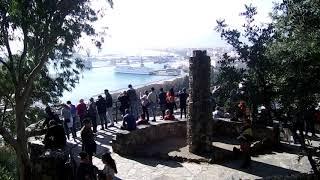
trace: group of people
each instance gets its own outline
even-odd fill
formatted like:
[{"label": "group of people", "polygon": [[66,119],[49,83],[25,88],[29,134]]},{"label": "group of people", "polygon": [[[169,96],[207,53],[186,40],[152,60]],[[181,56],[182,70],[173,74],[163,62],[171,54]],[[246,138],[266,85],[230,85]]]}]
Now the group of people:
[{"label": "group of people", "polygon": [[[159,93],[156,92],[154,87],[151,87],[149,92],[147,89],[144,93],[140,93],[139,98],[135,90],[130,83],[128,86],[128,90],[123,92],[118,96],[118,100],[120,103],[120,107],[119,109],[123,116],[123,124],[122,128],[125,129],[132,130],[136,128],[136,125],[144,124],[148,124],[150,120],[150,114],[153,119],[151,120],[154,122],[156,121],[157,109],[159,107],[162,116],[161,116],[163,120],[175,120],[173,113],[175,107],[177,110],[176,99],[178,96],[180,103],[180,108],[181,112],[180,117],[182,117],[183,113],[186,118],[186,113],[187,99],[189,96],[185,89],[184,89],[176,95],[173,88],[172,88],[166,93],[163,88],[159,88]],[[140,105],[143,112],[139,115]]]}]

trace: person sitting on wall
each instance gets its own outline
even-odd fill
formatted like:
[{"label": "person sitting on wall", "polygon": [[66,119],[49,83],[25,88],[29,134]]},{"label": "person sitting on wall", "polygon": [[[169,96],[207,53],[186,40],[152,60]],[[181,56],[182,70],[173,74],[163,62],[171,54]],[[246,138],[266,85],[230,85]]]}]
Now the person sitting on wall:
[{"label": "person sitting on wall", "polygon": [[104,167],[101,174],[100,175],[99,180],[110,180],[114,179],[116,172],[117,174],[117,169],[116,164],[113,158],[112,158],[110,153],[108,152],[102,155],[102,161],[104,165]]},{"label": "person sitting on wall", "polygon": [[125,111],[125,116],[123,118],[123,124],[121,128],[122,129],[131,131],[136,129],[136,122],[134,117],[127,108]]},{"label": "person sitting on wall", "polygon": [[44,141],[43,142],[45,146],[45,149],[62,149],[65,147],[66,143],[66,138],[64,129],[62,125],[57,123],[55,120],[51,120],[49,123],[49,127],[45,135]]},{"label": "person sitting on wall", "polygon": [[168,108],[165,113],[166,114],[164,118],[164,120],[175,120],[175,117],[174,116]]},{"label": "person sitting on wall", "polygon": [[243,162],[241,166],[241,168],[247,168],[251,163],[250,149],[252,140],[253,140],[252,130],[251,126],[251,122],[249,119],[245,119],[244,124],[244,125],[242,128],[240,136],[236,138],[240,141],[240,149],[238,149],[234,147],[233,150],[234,154],[237,155],[238,155],[240,152],[243,158]]},{"label": "person sitting on wall", "polygon": [[145,115],[143,114],[141,114],[140,117],[136,122],[137,125],[143,125],[144,124],[145,125],[150,123],[145,119]]},{"label": "person sitting on wall", "polygon": [[224,118],[225,117],[224,113],[221,108],[217,106],[215,110],[212,114],[213,114],[213,118]]},{"label": "person sitting on wall", "polygon": [[96,166],[92,165],[90,160],[89,157],[88,153],[84,152],[80,152],[79,154],[80,158],[80,163],[78,168],[77,171],[76,179],[79,180],[96,180],[97,178],[98,168]]}]

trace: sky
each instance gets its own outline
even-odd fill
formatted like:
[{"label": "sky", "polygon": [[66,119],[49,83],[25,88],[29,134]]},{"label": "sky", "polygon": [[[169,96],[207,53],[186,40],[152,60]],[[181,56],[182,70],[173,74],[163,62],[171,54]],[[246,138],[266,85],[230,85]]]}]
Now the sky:
[{"label": "sky", "polygon": [[[238,15],[244,10],[244,4],[252,4],[258,7],[257,23],[262,23],[270,21],[269,13],[271,12],[273,4],[273,0],[114,0],[114,5],[113,9],[109,8],[104,9],[105,15],[94,25],[98,30],[105,31],[103,49],[114,50],[124,50],[162,48],[184,48],[188,47],[205,48],[223,46],[224,42],[220,38],[219,34],[214,31],[217,19],[225,19],[227,23],[233,27],[239,28],[244,23],[243,18]],[[92,0],[92,6],[95,8],[107,7],[106,0]]]}]

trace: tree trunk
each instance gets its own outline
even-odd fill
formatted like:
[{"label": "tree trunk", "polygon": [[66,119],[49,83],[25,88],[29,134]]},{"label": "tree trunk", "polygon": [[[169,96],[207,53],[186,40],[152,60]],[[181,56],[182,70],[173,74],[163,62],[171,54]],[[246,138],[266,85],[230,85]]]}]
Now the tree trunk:
[{"label": "tree trunk", "polygon": [[16,100],[16,110],[15,108],[16,122],[17,142],[17,146],[15,150],[16,152],[17,157],[17,161],[19,176],[19,180],[27,180],[32,179],[31,174],[31,169],[32,171],[30,159],[28,153],[27,144],[27,140],[25,128],[25,112],[24,99],[20,97],[17,97]]}]

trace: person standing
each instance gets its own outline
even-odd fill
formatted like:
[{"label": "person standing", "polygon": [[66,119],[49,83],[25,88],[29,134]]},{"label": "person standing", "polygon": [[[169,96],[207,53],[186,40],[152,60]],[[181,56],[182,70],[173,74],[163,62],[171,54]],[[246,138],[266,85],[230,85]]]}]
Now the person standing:
[{"label": "person standing", "polygon": [[104,92],[105,92],[106,108],[106,113],[107,121],[110,122],[110,126],[108,127],[112,127],[114,126],[113,115],[112,110],[113,112],[113,102],[111,94],[109,92],[107,88]]},{"label": "person standing", "polygon": [[187,93],[185,88],[184,88],[181,93],[178,94],[178,95],[180,102],[180,116],[181,120],[182,118],[183,112],[186,119],[186,113],[187,99],[189,96]]},{"label": "person standing", "polygon": [[87,114],[86,110],[87,110],[86,104],[85,104],[83,99],[80,99],[79,103],[80,102],[77,106],[77,108],[76,106],[78,116],[79,116],[81,128],[83,125],[83,121]]},{"label": "person standing", "polygon": [[159,100],[160,109],[162,114],[162,119],[164,119],[166,108],[167,110],[166,103],[166,95],[163,89],[164,88],[160,88],[160,92],[158,96]]},{"label": "person standing", "polygon": [[105,125],[106,130],[108,126],[107,125],[106,110],[106,100],[100,95],[99,94],[98,99],[96,103],[98,113],[101,124],[101,130],[104,130],[104,123]]},{"label": "person standing", "polygon": [[77,129],[76,126],[77,128],[76,124],[77,120],[76,120],[77,118],[76,113],[77,115],[77,111],[75,105],[72,104],[71,101],[67,101],[67,105],[69,106],[71,113],[73,122],[72,129],[72,133],[73,137],[76,137],[76,133]]},{"label": "person standing", "polygon": [[125,114],[125,109],[128,109],[129,107],[129,98],[127,94],[127,91],[123,91],[123,93],[121,93],[118,97],[118,101],[120,102],[120,106],[119,109],[123,117]]},{"label": "person standing", "polygon": [[[61,111],[61,114],[63,118],[65,131],[68,141],[69,139],[69,135],[70,131],[69,131],[72,127],[73,121],[71,113],[71,111],[68,105],[64,104],[62,105],[63,107]],[[75,136],[72,137],[75,139]]]},{"label": "person standing", "polygon": [[89,159],[92,165],[92,157],[95,152],[96,154],[96,143],[94,139],[94,134],[92,130],[91,129],[91,124],[89,119],[86,119],[83,121],[84,125],[81,130],[82,148],[87,154],[88,152],[89,158]]},{"label": "person standing", "polygon": [[136,120],[138,117],[139,111],[139,107],[138,98],[136,92],[136,90],[132,87],[131,83],[130,85],[129,83],[127,92],[129,99],[129,105],[131,113],[134,117]]},{"label": "person standing", "polygon": [[154,87],[151,87],[151,92],[149,93],[147,98],[149,102],[149,107],[151,111],[153,118],[153,120],[151,121],[155,122],[156,120],[156,111],[158,98],[156,93]]},{"label": "person standing", "polygon": [[97,121],[96,123],[97,115],[97,107],[95,101],[94,103],[94,98],[90,98],[90,101],[88,109],[88,116],[90,117],[92,124],[93,128],[93,132],[96,133],[97,131]]},{"label": "person standing", "polygon": [[148,108],[149,104],[148,97],[148,91],[145,91],[144,95],[141,94],[141,91],[140,93],[140,97],[142,108],[143,113],[147,119],[148,123],[149,121],[149,115]]},{"label": "person standing", "polygon": [[175,106],[175,96],[173,88],[171,88],[167,93],[166,97],[167,105],[167,110],[168,108],[173,115],[174,111],[173,110]]}]

